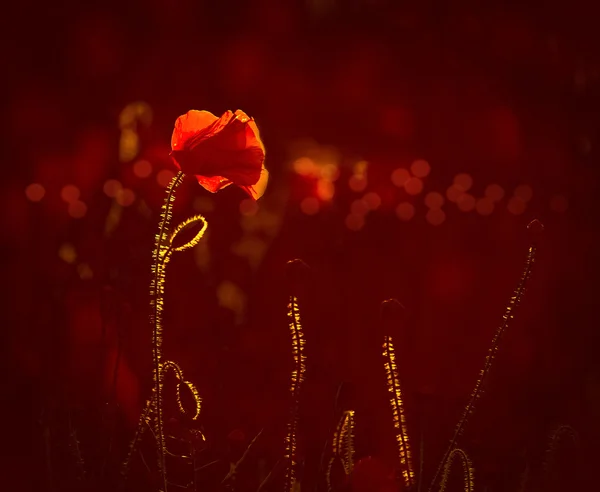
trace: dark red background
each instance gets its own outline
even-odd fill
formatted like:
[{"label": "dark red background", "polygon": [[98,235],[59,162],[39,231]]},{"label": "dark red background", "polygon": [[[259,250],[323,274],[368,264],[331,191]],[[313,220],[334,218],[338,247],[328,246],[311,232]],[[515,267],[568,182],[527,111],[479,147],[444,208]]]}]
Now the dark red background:
[{"label": "dark red background", "polygon": [[[241,429],[247,440],[265,427],[253,464],[262,456],[269,470],[280,457],[289,404],[288,385],[291,357],[286,315],[285,262],[300,257],[311,267],[303,302],[309,368],[301,405],[301,452],[305,459],[305,489],[317,483],[319,454],[334,422],[334,397],[341,381],[352,382],[352,404],[357,410],[357,457],[373,455],[393,465],[395,454],[380,358],[379,305],[384,299],[397,298],[406,306],[406,321],[398,326],[410,431],[416,453],[424,435],[426,484],[472,388],[491,339],[520,274],[528,245],[526,223],[538,217],[547,227],[524,306],[506,334],[487,390],[460,443],[474,460],[480,490],[514,490],[526,462],[539,466],[549,431],[559,423],[569,423],[580,432],[583,450],[576,476],[590,476],[600,399],[600,376],[596,362],[598,135],[600,67],[595,16],[585,1],[528,6],[519,3],[477,7],[468,2],[403,4],[394,1],[208,2],[154,0],[147,2],[94,2],[85,5],[16,3],[3,21],[3,82],[7,85],[2,175],[4,314],[3,464],[12,490],[65,490],[74,486],[67,463],[68,417],[75,423],[93,483],[105,488],[123,454],[139,411],[150,390],[150,327],[147,320],[151,252],[163,193],[153,176],[168,166],[169,138],[175,118],[193,107],[219,113],[240,108],[257,119],[266,147],[271,183],[260,204],[279,216],[279,230],[255,234],[268,249],[256,269],[231,249],[244,236],[238,208],[244,193],[232,187],[214,196],[209,221],[210,264],[201,272],[191,251],[176,257],[170,266],[165,315],[165,352],[181,364],[204,398],[203,425],[219,456],[232,429]],[[444,192],[458,172],[472,175],[474,195],[482,196],[486,185],[499,182],[508,194],[519,184],[530,184],[534,196],[523,215],[509,214],[506,197],[489,217],[459,211],[454,204],[445,203],[446,221],[438,227],[426,223],[423,194],[409,198],[390,183],[391,171],[420,157],[428,160],[432,169],[424,190]],[[314,183],[292,172],[293,143],[305,137],[337,148],[342,157],[334,200],[313,217],[303,214],[298,204],[314,190]],[[119,113],[130,102],[147,101],[154,114],[152,125],[140,131],[142,157],[152,162],[154,173],[148,180],[135,179],[129,163],[119,163]],[[368,160],[369,191],[380,193],[384,203],[357,233],[344,225],[352,201],[361,196],[347,188],[352,162]],[[111,238],[103,233],[111,202],[101,190],[107,178],[119,179],[147,203],[147,213],[129,206]],[[247,298],[242,320],[218,303],[217,288],[224,280],[237,284]],[[64,184],[76,184],[89,210],[83,219],[71,219],[59,193]],[[92,269],[94,278],[85,280],[56,253],[66,241]],[[210,195],[192,182],[186,182],[179,196],[175,219],[190,216],[194,197]],[[118,339],[122,348],[116,407],[107,403]],[[418,212],[410,222],[398,221],[393,208],[402,200],[412,200]],[[47,191],[40,203],[28,202],[24,189],[32,182],[41,183]],[[568,198],[569,207],[563,214],[550,210],[549,199],[558,192]],[[108,433],[116,420],[120,428],[105,466]]]}]

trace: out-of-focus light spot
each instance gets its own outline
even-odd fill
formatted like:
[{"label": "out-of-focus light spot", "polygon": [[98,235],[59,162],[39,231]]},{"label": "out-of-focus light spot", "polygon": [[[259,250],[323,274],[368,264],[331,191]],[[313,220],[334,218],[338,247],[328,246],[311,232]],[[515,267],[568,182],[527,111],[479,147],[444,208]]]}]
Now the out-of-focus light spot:
[{"label": "out-of-focus light spot", "polygon": [[514,197],[518,197],[524,201],[524,202],[528,202],[532,198],[533,194],[533,190],[532,190],[531,186],[523,184],[518,186],[517,186],[514,191]]},{"label": "out-of-focus light spot", "polygon": [[425,205],[431,209],[439,209],[444,203],[444,197],[440,193],[436,192],[429,192],[425,197]]},{"label": "out-of-focus light spot", "polygon": [[215,206],[213,201],[210,197],[206,196],[200,196],[195,198],[192,205],[195,211],[202,213],[212,212]]},{"label": "out-of-focus light spot", "polygon": [[336,181],[339,176],[339,169],[337,165],[333,163],[329,163],[322,166],[320,172],[321,177],[330,181]]},{"label": "out-of-focus light spot", "polygon": [[516,215],[520,215],[525,211],[526,207],[526,201],[521,198],[522,197],[514,196],[509,199],[507,206],[508,211],[512,214]]},{"label": "out-of-focus light spot", "polygon": [[61,199],[67,203],[73,202],[79,199],[80,195],[80,191],[76,186],[72,185],[67,185],[62,188],[60,193]]},{"label": "out-of-focus light spot", "polygon": [[326,179],[320,179],[317,183],[317,194],[320,199],[324,201],[330,201],[333,197],[335,192],[335,188],[333,183]]},{"label": "out-of-focus light spot", "polygon": [[88,280],[93,278],[93,272],[90,266],[86,263],[81,263],[77,266],[77,270],[79,275],[82,280]]},{"label": "out-of-focus light spot", "polygon": [[68,211],[69,215],[73,218],[81,218],[85,216],[87,212],[87,206],[81,201],[77,200],[72,202],[68,204]]},{"label": "out-of-focus light spot", "polygon": [[108,197],[112,198],[116,197],[118,192],[122,189],[122,187],[121,183],[117,180],[113,179],[108,179],[105,183],[103,187],[103,191]]},{"label": "out-of-focus light spot", "polygon": [[369,211],[369,207],[366,202],[362,199],[357,199],[352,202],[350,209],[352,214],[357,215],[364,215]]},{"label": "out-of-focus light spot", "polygon": [[477,199],[476,206],[476,211],[481,215],[486,216],[491,214],[494,210],[494,201],[487,197]]},{"label": "out-of-focus light spot", "polygon": [[156,180],[158,184],[162,187],[166,188],[168,186],[172,179],[175,175],[175,173],[169,169],[163,169],[157,173]]},{"label": "out-of-focus light spot", "polygon": [[562,195],[554,195],[550,201],[550,209],[556,212],[563,213],[567,211],[569,205],[566,197]]},{"label": "out-of-focus light spot", "polygon": [[363,201],[365,202],[369,209],[370,210],[376,210],[381,204],[381,198],[377,193],[373,192],[369,192],[363,197]]},{"label": "out-of-focus light spot", "polygon": [[353,231],[358,231],[363,228],[364,224],[364,216],[350,213],[345,220],[345,224],[347,228]]},{"label": "out-of-focus light spot", "polygon": [[121,131],[121,135],[119,149],[119,160],[122,162],[128,162],[134,159],[139,151],[139,137],[137,132],[138,122],[142,122],[145,126],[149,126],[152,120],[152,111],[149,105],[144,102],[135,102],[127,105],[122,111],[119,118],[119,124]]},{"label": "out-of-focus light spot", "polygon": [[296,159],[293,163],[293,170],[298,174],[304,176],[315,176],[318,172],[318,166],[313,160],[308,157],[303,157]]},{"label": "out-of-focus light spot", "polygon": [[63,243],[59,248],[58,254],[59,258],[67,263],[71,264],[76,261],[77,255],[75,249],[73,245],[69,243]]},{"label": "out-of-focus light spot", "polygon": [[586,136],[582,136],[578,138],[577,143],[577,147],[578,151],[583,155],[586,155],[590,153],[592,149],[592,144],[590,139]]},{"label": "out-of-focus light spot", "polygon": [[464,173],[459,173],[454,178],[454,186],[458,188],[460,191],[465,192],[469,190],[472,187],[473,181],[472,177],[468,174]]},{"label": "out-of-focus light spot", "polygon": [[431,209],[427,212],[426,217],[427,222],[432,225],[436,226],[440,225],[445,221],[446,217],[444,211],[439,208],[434,208],[436,209]]},{"label": "out-of-focus light spot", "polygon": [[35,202],[39,202],[44,197],[45,193],[44,187],[40,184],[36,183],[32,183],[26,187],[25,192],[26,196],[30,201]]},{"label": "out-of-focus light spot", "polygon": [[240,213],[245,216],[252,216],[257,213],[259,208],[258,203],[254,200],[249,198],[241,201],[239,207]]},{"label": "out-of-focus light spot", "polygon": [[307,215],[314,215],[319,212],[320,205],[317,198],[312,196],[304,198],[300,204],[300,208],[303,213]]},{"label": "out-of-focus light spot", "polygon": [[410,174],[408,170],[404,168],[396,168],[392,173],[391,178],[392,182],[396,187],[400,188],[404,186],[406,182],[411,178]]},{"label": "out-of-focus light spot", "polygon": [[219,305],[231,310],[235,313],[236,321],[237,325],[243,321],[246,302],[246,296],[239,286],[230,281],[222,281],[217,288],[217,296],[219,303]]},{"label": "out-of-focus light spot", "polygon": [[411,165],[411,171],[414,176],[421,178],[423,178],[429,175],[431,169],[430,165],[427,161],[422,159],[419,159],[414,161]]},{"label": "out-of-focus light spot", "polygon": [[366,176],[367,171],[368,167],[368,162],[363,160],[364,161],[359,161],[354,164],[353,169],[353,174],[359,176]]},{"label": "out-of-focus light spot", "polygon": [[121,206],[124,207],[130,206],[135,200],[135,193],[131,190],[126,188],[122,188],[124,189],[119,190],[115,198],[117,203]]},{"label": "out-of-focus light spot", "polygon": [[456,199],[457,206],[461,211],[466,212],[472,211],[476,207],[476,202],[475,198],[471,195],[467,193],[464,193],[459,196],[457,200]]},{"label": "out-of-focus light spot", "polygon": [[147,178],[152,172],[152,167],[151,163],[146,160],[138,160],[133,167],[133,171],[135,175],[139,178]]},{"label": "out-of-focus light spot", "polygon": [[406,191],[409,195],[416,195],[422,192],[423,188],[423,182],[420,178],[416,177],[412,177],[405,183],[404,187]]},{"label": "out-of-focus light spot", "polygon": [[447,189],[446,194],[447,199],[451,202],[456,202],[460,198],[463,193],[459,188],[454,185],[452,185]]},{"label": "out-of-focus light spot", "polygon": [[503,198],[505,193],[503,188],[497,184],[489,184],[485,190],[484,195],[490,199],[495,202],[499,201]]},{"label": "out-of-focus light spot", "polygon": [[350,177],[349,182],[349,186],[352,191],[356,192],[360,192],[364,191],[367,185],[367,181],[366,177],[356,176],[358,175],[354,175]]},{"label": "out-of-focus light spot", "polygon": [[396,207],[395,211],[397,216],[400,220],[407,221],[411,220],[415,214],[415,207],[411,203],[407,202],[402,202]]}]

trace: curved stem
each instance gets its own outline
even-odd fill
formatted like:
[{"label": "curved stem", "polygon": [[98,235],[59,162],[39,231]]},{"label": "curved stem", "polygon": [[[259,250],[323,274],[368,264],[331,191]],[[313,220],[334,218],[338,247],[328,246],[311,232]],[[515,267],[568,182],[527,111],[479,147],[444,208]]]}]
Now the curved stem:
[{"label": "curved stem", "polygon": [[150,288],[151,302],[153,309],[151,315],[151,321],[153,325],[153,357],[154,389],[155,431],[158,443],[158,459],[164,491],[167,491],[166,466],[165,459],[166,451],[163,426],[162,407],[162,383],[163,379],[162,368],[162,311],[164,291],[165,267],[169,260],[169,253],[170,249],[167,243],[167,233],[172,214],[172,210],[175,197],[175,190],[183,180],[184,174],[180,171],[172,180],[167,188],[167,195],[163,206],[159,228],[156,238],[152,269],[153,275]]}]

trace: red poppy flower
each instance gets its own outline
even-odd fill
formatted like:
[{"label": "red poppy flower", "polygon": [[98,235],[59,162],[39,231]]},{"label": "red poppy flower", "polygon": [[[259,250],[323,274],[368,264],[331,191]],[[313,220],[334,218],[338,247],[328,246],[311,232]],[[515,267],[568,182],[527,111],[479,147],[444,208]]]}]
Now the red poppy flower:
[{"label": "red poppy flower", "polygon": [[227,111],[219,118],[207,111],[191,110],[177,119],[171,141],[172,150],[171,155],[176,166],[186,174],[194,175],[202,187],[214,193],[233,183],[245,190],[252,198],[257,199],[264,193],[268,178],[268,173],[264,166],[265,149],[260,137],[258,129],[253,119],[240,110],[235,112]]}]

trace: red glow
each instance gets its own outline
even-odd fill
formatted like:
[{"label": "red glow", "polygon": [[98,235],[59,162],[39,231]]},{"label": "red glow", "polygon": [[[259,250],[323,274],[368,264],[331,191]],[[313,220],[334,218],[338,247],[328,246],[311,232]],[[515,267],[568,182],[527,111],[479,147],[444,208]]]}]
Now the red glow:
[{"label": "red glow", "polygon": [[129,189],[122,189],[117,192],[116,198],[118,204],[124,207],[130,206],[135,200],[135,195],[133,191]]},{"label": "red glow", "polygon": [[527,204],[525,200],[517,196],[514,196],[510,198],[507,206],[508,210],[511,214],[518,215],[524,213]]},{"label": "red glow", "polygon": [[364,225],[364,216],[355,214],[350,214],[345,218],[345,223],[347,228],[353,231],[357,231],[361,229]]},{"label": "red glow", "polygon": [[368,206],[369,210],[376,210],[381,204],[381,198],[378,194],[374,192],[371,192],[364,195],[363,200],[366,204]]},{"label": "red glow", "polygon": [[491,199],[486,197],[487,198],[481,198],[477,200],[476,205],[476,211],[481,215],[485,216],[489,215],[493,213],[494,207],[494,203]]},{"label": "red glow", "polygon": [[425,205],[431,209],[439,209],[444,203],[444,197],[440,193],[436,192],[429,192],[425,197]]},{"label": "red glow", "polygon": [[517,186],[514,191],[514,196],[519,198],[526,202],[530,201],[533,195],[533,191],[531,187],[531,186],[524,184]]},{"label": "red glow", "polygon": [[105,183],[103,187],[103,190],[105,194],[109,197],[114,198],[122,187],[121,183],[117,180],[113,179],[108,179]]},{"label": "red glow", "polygon": [[554,195],[550,201],[550,206],[551,210],[556,211],[554,212],[562,213],[566,212],[569,206],[567,198],[563,195]]},{"label": "red glow", "polygon": [[422,159],[419,159],[414,161],[411,165],[411,171],[414,176],[421,178],[423,178],[429,175],[431,169],[430,165],[427,161]]},{"label": "red glow", "polygon": [[318,199],[314,197],[305,197],[300,204],[300,207],[303,213],[307,215],[314,215],[319,212],[320,206]]},{"label": "red glow", "polygon": [[44,187],[40,184],[36,183],[32,183],[26,187],[25,192],[26,196],[30,201],[35,202],[39,202],[44,197],[45,193]]},{"label": "red glow", "polygon": [[496,202],[501,200],[504,196],[505,193],[503,188],[497,184],[491,184],[486,187],[485,192],[485,196]]},{"label": "red glow", "polygon": [[357,215],[364,215],[369,211],[369,207],[366,202],[362,199],[358,199],[354,201],[353,201],[351,205],[351,213]]},{"label": "red glow", "polygon": [[426,217],[427,222],[432,225],[436,226],[440,225],[445,221],[446,217],[445,213],[439,208],[431,209],[427,212]]},{"label": "red glow", "polygon": [[367,185],[367,181],[366,177],[364,177],[360,176],[354,175],[350,177],[349,182],[349,186],[351,190],[355,192],[359,192],[364,191]]},{"label": "red glow", "polygon": [[454,185],[452,185],[447,189],[446,194],[447,199],[451,202],[457,202],[459,198],[463,193],[459,188]]},{"label": "red glow", "polygon": [[402,168],[398,168],[393,171],[391,177],[392,183],[396,186],[400,188],[404,186],[406,182],[410,179],[410,174],[407,169]]},{"label": "red glow", "polygon": [[74,202],[79,199],[80,195],[80,191],[76,186],[72,185],[67,185],[62,188],[61,192],[61,196],[62,200],[68,203]]},{"label": "red glow", "polygon": [[172,179],[175,175],[176,174],[172,171],[168,169],[164,169],[157,173],[156,180],[157,182],[161,187],[166,188]]},{"label": "red glow", "polygon": [[454,186],[456,187],[461,191],[466,192],[472,187],[473,181],[472,177],[469,174],[463,173],[457,174],[454,178]]},{"label": "red glow", "polygon": [[87,212],[87,206],[82,202],[77,200],[70,203],[68,207],[68,212],[71,217],[76,218],[81,218],[85,216]]},{"label": "red glow", "polygon": [[409,195],[416,195],[422,192],[423,188],[423,181],[417,177],[412,177],[414,178],[411,178],[406,182],[404,186],[406,191]]},{"label": "red glow", "polygon": [[140,178],[145,178],[149,176],[152,172],[152,167],[151,163],[145,160],[140,160],[135,163],[133,167],[133,171],[136,176]]},{"label": "red glow", "polygon": [[476,202],[475,198],[471,195],[467,193],[462,193],[458,198],[456,202],[459,209],[464,212],[468,212],[473,210],[476,206]]},{"label": "red glow", "polygon": [[396,214],[400,220],[407,221],[411,220],[415,214],[415,207],[411,203],[407,202],[401,202],[396,208]]}]

